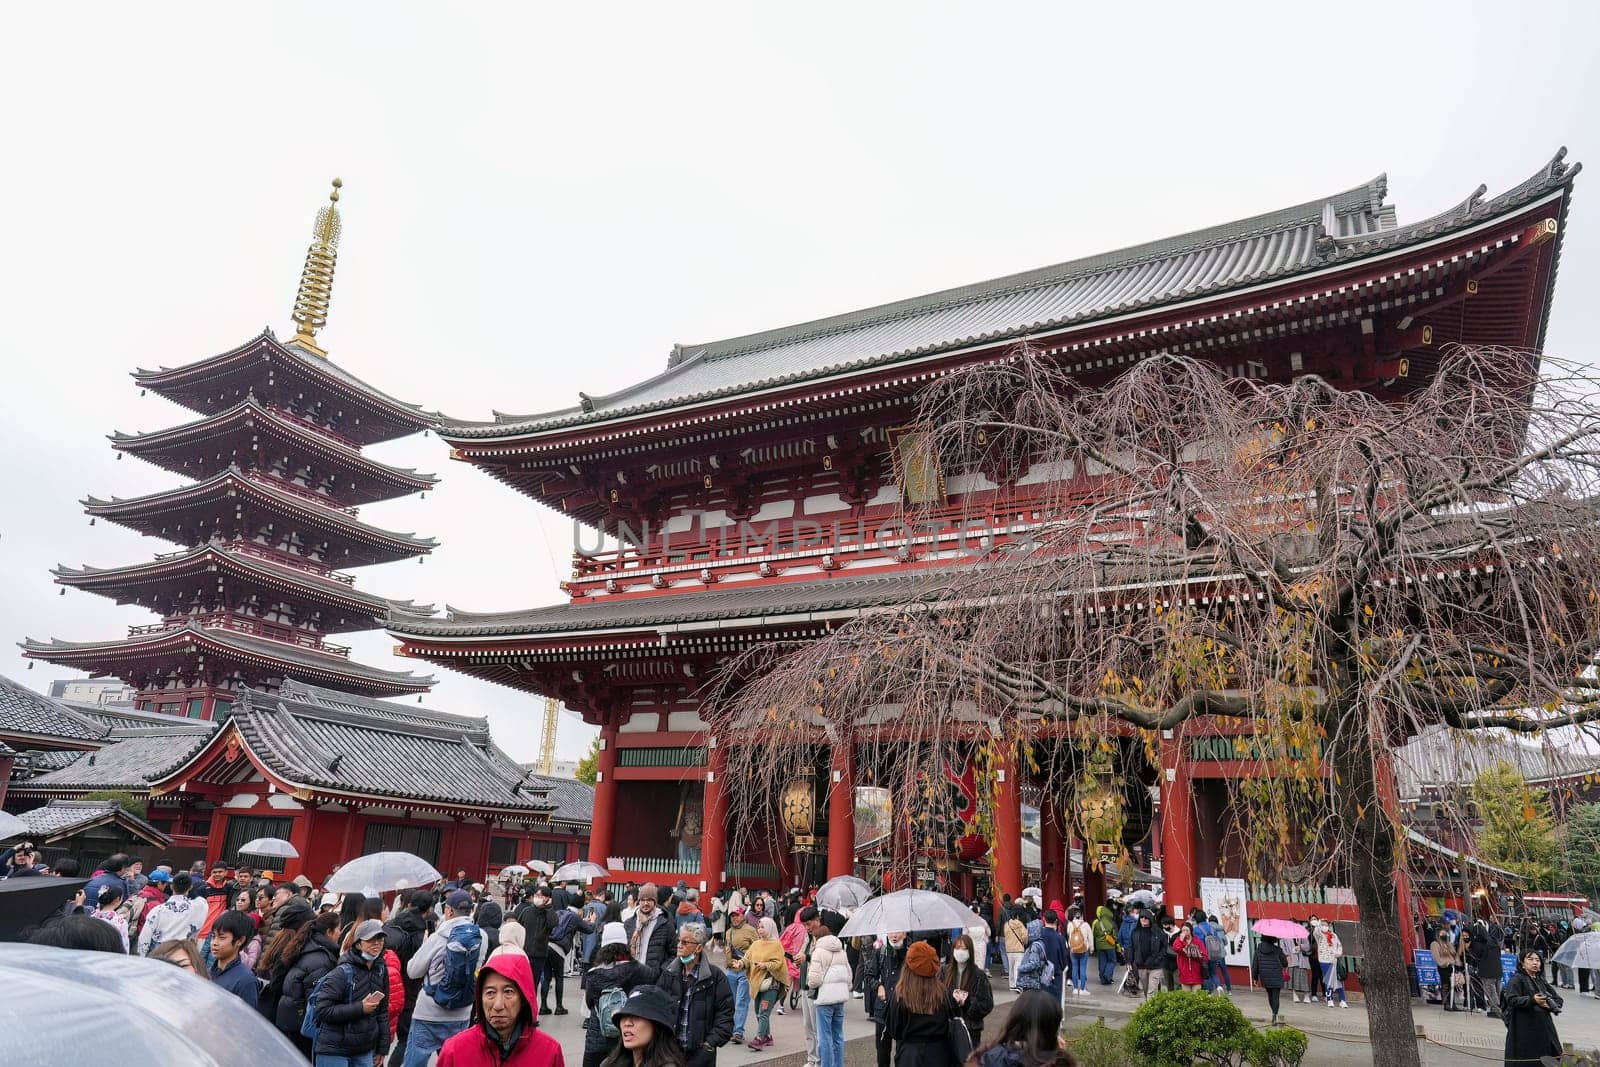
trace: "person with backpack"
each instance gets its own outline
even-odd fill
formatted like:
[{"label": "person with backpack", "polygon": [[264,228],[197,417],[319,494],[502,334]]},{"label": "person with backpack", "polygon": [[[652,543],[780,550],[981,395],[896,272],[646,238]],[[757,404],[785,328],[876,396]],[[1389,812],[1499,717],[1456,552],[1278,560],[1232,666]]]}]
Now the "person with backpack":
[{"label": "person with backpack", "polygon": [[564,1007],[564,978],[578,937],[590,930],[575,903],[558,909],[549,940],[549,964],[540,988],[541,1012],[548,1011],[549,993],[552,986],[555,994],[555,1015],[566,1015],[568,1010]]},{"label": "person with backpack", "polygon": [[1065,936],[1068,945],[1072,996],[1088,996],[1088,961],[1093,951],[1094,935],[1092,926],[1082,918],[1081,913],[1075,908],[1071,911]]},{"label": "person with backpack", "polygon": [[1053,984],[1054,968],[1048,957],[1044,939],[1044,923],[1040,920],[1033,920],[1027,924],[1028,941],[1018,960],[1013,988],[1019,990],[1042,989],[1048,992]]},{"label": "person with backpack", "polygon": [[658,977],[657,971],[634,959],[629,951],[627,934],[620,921],[605,924],[601,934],[601,943],[583,980],[585,1001],[588,1011],[584,1024],[585,1032],[583,1067],[597,1067],[616,1043],[619,1033],[614,1014],[635,989],[654,985]]},{"label": "person with backpack", "polygon": [[1096,912],[1096,919],[1091,928],[1092,942],[1097,960],[1099,981],[1102,986],[1113,985],[1118,953],[1117,925],[1109,908],[1104,905],[1099,905]]},{"label": "person with backpack", "polygon": [[1045,910],[1041,918],[1043,926],[1042,937],[1045,953],[1052,967],[1052,976],[1048,986],[1059,999],[1063,997],[1063,989],[1070,964],[1070,956],[1066,940],[1061,931],[1062,915],[1052,907]]},{"label": "person with backpack", "polygon": [[361,921],[353,930],[351,947],[315,986],[300,1032],[312,1041],[315,1067],[367,1067],[388,1052],[391,1042],[388,1001],[388,968],[384,961],[385,943],[384,925],[379,919],[371,918]]},{"label": "person with backpack", "polygon": [[470,919],[474,901],[467,890],[451,890],[445,900],[444,919],[411,958],[405,971],[414,979],[423,979],[416,999],[403,1067],[426,1067],[431,1057],[450,1039],[470,1026],[476,988],[475,975],[487,951],[481,930]]},{"label": "person with backpack", "polygon": [[437,1067],[563,1067],[564,1059],[560,1044],[538,1026],[533,977],[525,955],[507,954],[488,960],[478,974],[472,1010],[472,1025],[447,1041],[440,1051]]},{"label": "person with backpack", "polygon": [[524,927],[524,946],[540,1001],[539,1011],[549,1013],[549,994],[552,981],[551,971],[560,961],[551,959],[551,940],[559,920],[558,910],[553,906],[550,890],[541,884],[528,889],[526,902],[515,912],[515,918]]},{"label": "person with backpack", "polygon": [[[337,962],[341,953],[332,935],[336,930],[338,919],[337,913],[329,911],[316,916],[292,936],[282,950],[281,957],[289,963],[280,980],[269,974],[269,995],[274,981],[279,987],[275,998],[274,1023],[309,1059],[313,1053],[310,1041],[301,1035],[301,1027],[315,985]],[[270,964],[272,955],[270,951],[263,956],[262,964]]]},{"label": "person with backpack", "polygon": [[1202,942],[1207,955],[1203,983],[1207,991],[1213,994],[1232,996],[1231,976],[1228,970],[1226,959],[1226,942],[1221,928],[1200,908],[1193,913],[1194,935]]}]

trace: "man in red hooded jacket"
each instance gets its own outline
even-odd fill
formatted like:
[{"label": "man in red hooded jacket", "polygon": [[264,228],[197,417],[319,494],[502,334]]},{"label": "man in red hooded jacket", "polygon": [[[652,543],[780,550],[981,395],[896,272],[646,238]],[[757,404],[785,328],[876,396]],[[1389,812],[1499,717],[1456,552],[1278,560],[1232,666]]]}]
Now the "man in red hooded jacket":
[{"label": "man in red hooded jacket", "polygon": [[440,1051],[436,1067],[565,1067],[561,1044],[538,1028],[535,989],[531,968],[526,956],[515,952],[489,957],[479,970],[471,1026],[447,1040]]}]

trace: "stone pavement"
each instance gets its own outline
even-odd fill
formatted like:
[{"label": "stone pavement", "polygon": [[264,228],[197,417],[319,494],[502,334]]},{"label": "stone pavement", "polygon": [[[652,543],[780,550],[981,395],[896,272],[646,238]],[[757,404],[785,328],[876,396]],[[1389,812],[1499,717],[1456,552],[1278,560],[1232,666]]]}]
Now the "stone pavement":
[{"label": "stone pavement", "polygon": [[[1504,1025],[1479,1014],[1452,1013],[1414,1001],[1422,1061],[1428,1067],[1469,1067],[1474,1064],[1502,1063]],[[1307,1032],[1311,1040],[1304,1067],[1329,1067],[1372,1063],[1365,1011],[1359,996],[1352,996],[1349,1010],[1315,1004],[1295,1004],[1287,993],[1282,1007],[1284,1022]],[[798,1011],[771,1018],[775,1046],[763,1052],[750,1052],[746,1046],[731,1045],[720,1050],[717,1067],[802,1067],[805,1061],[802,1023]],[[1069,1031],[1102,1018],[1107,1025],[1118,1029],[1138,1006],[1138,1001],[1118,995],[1091,978],[1092,997],[1067,997],[1063,1023]],[[1600,1000],[1563,989],[1566,1007],[1557,1024],[1562,1040],[1579,1049],[1600,1048]],[[568,1016],[541,1016],[540,1026],[561,1042],[568,1067],[579,1067],[583,1056],[582,999],[576,978],[566,979]],[[847,1067],[873,1067],[872,1027],[859,999],[847,1006],[845,1029]],[[1263,992],[1238,986],[1233,999],[1248,1018],[1263,1026],[1270,1015]],[[994,978],[996,1007],[986,1029],[991,1036],[997,1031],[1013,998],[1002,978]],[[745,1030],[747,1039],[755,1034],[753,1009]],[[713,952],[712,961],[721,966],[721,957]]]}]

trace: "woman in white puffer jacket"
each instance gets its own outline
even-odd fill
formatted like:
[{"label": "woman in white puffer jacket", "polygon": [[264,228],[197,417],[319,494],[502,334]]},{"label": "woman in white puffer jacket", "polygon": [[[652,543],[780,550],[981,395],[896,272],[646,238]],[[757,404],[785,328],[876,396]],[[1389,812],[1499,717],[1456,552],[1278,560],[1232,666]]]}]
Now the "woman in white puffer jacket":
[{"label": "woman in white puffer jacket", "polygon": [[850,1000],[852,974],[845,949],[837,935],[827,934],[814,941],[805,978],[807,988],[815,991],[818,1051],[821,1067],[844,1067],[844,1037],[843,1028],[845,1004]]}]

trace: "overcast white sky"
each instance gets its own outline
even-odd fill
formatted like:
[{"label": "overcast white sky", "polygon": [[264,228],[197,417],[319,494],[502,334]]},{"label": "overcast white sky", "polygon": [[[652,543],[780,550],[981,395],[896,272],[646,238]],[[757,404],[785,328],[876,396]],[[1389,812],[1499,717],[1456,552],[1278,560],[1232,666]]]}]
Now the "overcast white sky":
[{"label": "overcast white sky", "polygon": [[[47,569],[55,563],[123,564],[172,547],[81,515],[82,495],[135,495],[175,484],[173,476],[111,452],[104,433],[153,430],[193,416],[129,384],[134,366],[178,365],[233,347],[269,323],[283,335],[312,220],[333,175],[344,178],[344,235],[326,345],[336,361],[394,395],[463,417],[555,408],[657,373],[674,343],[712,340],[1077,257],[1334,193],[1385,171],[1403,223],[1441,211],[1485,181],[1494,194],[1535,172],[1562,143],[1596,169],[1580,179],[1562,260],[1549,350],[1588,359],[1600,327],[1600,79],[1592,52],[1600,30],[1597,4],[728,4],[464,5],[377,4],[20,5],[7,10],[0,229],[0,672],[39,687],[70,672],[27,666],[11,642],[32,637],[100,638],[153,618],[79,591],[59,597]],[[361,569],[364,589],[485,611],[555,602],[572,541],[560,518],[448,457],[435,437],[379,446],[380,459],[443,474],[438,492],[363,509],[370,522],[439,536],[444,545],[429,561]],[[490,717],[499,742],[521,760],[538,752],[537,700],[445,672],[429,706]],[[353,637],[366,661],[400,668],[383,633]],[[592,732],[566,714],[558,749],[575,759]]]}]

